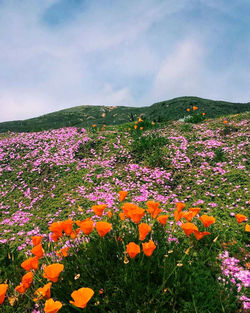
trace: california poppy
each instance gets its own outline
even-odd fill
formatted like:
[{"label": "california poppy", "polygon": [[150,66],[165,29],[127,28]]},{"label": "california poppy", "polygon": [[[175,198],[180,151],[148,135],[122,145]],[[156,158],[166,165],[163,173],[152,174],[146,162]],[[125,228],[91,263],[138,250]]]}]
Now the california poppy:
[{"label": "california poppy", "polygon": [[250,225],[248,224],[245,225],[245,230],[246,232],[250,232]]},{"label": "california poppy", "polygon": [[44,285],[44,286],[39,288],[35,291],[35,295],[38,295],[38,298],[36,299],[34,299],[34,301],[41,300],[39,299],[44,298],[49,299],[51,297],[51,293],[50,289],[52,285],[52,283],[50,282]]},{"label": "california poppy", "polygon": [[88,220],[87,218],[87,220],[79,222],[78,227],[79,225],[81,230],[84,234],[89,235],[93,230],[94,226],[94,222],[92,220]]},{"label": "california poppy", "polygon": [[51,298],[48,300],[46,300],[44,308],[45,313],[56,313],[61,309],[62,305],[63,304],[59,301],[55,301]]},{"label": "california poppy", "polygon": [[203,215],[198,219],[200,219],[204,226],[204,227],[208,227],[212,224],[215,223],[215,218],[213,216]]},{"label": "california poppy", "polygon": [[101,221],[102,222],[97,222],[96,225],[96,229],[98,233],[101,237],[103,237],[112,229],[112,225],[110,223]]},{"label": "california poppy", "polygon": [[90,288],[81,288],[71,293],[71,297],[72,297],[74,301],[68,301],[72,304],[77,307],[81,308],[85,308],[90,299],[93,297],[94,293],[94,291]]},{"label": "california poppy", "polygon": [[139,207],[137,209],[133,210],[129,213],[130,215],[130,217],[134,223],[138,224],[144,215],[145,214],[145,210]]},{"label": "california poppy", "polygon": [[92,209],[97,216],[101,217],[103,213],[104,209],[108,206],[106,204],[102,204],[100,205],[96,205],[92,206]]},{"label": "california poppy", "polygon": [[193,106],[193,111],[197,110],[199,108],[197,106]]},{"label": "california poppy", "polygon": [[69,247],[64,247],[66,248],[63,248],[56,252],[56,255],[62,258],[65,257],[69,256],[68,255],[68,253]]},{"label": "california poppy", "polygon": [[187,110],[188,113],[190,110],[190,108],[185,109]]},{"label": "california poppy", "polygon": [[140,253],[140,246],[134,243],[135,242],[131,242],[126,246],[126,250],[130,257],[131,258],[135,258],[136,255]]},{"label": "california poppy", "polygon": [[5,296],[8,288],[8,284],[0,284],[0,305],[4,302]]},{"label": "california poppy", "polygon": [[23,262],[21,263],[21,267],[27,271],[30,271],[32,269],[37,270],[39,265],[39,259],[36,255],[35,257],[29,258]]},{"label": "california poppy", "polygon": [[41,244],[39,244],[35,246],[31,249],[32,254],[33,254],[39,258],[43,257],[43,249]]},{"label": "california poppy", "polygon": [[195,212],[189,211],[187,212],[182,212],[183,214],[183,218],[184,218],[189,222],[191,222],[193,218],[196,214]]},{"label": "california poppy", "polygon": [[174,210],[174,215],[175,221],[179,221],[184,215],[185,213],[180,211],[179,213],[177,209],[175,212]]},{"label": "california poppy", "polygon": [[35,246],[41,243],[41,241],[43,237],[41,236],[33,236],[32,238],[31,236],[33,246]]},{"label": "california poppy", "polygon": [[199,240],[203,238],[204,236],[212,234],[209,232],[204,232],[196,231],[195,229],[194,234],[197,240]]},{"label": "california poppy", "polygon": [[79,228],[78,228],[74,230],[73,229],[70,235],[71,238],[74,239],[76,238],[79,233],[81,229]]},{"label": "california poppy", "polygon": [[182,211],[185,206],[185,204],[181,202],[176,202],[178,203],[175,203],[177,211],[178,212]]},{"label": "california poppy", "polygon": [[203,111],[202,115],[205,116],[205,113]]},{"label": "california poppy", "polygon": [[130,213],[134,210],[135,210],[139,208],[136,204],[130,203],[124,203],[122,207],[122,209],[125,215],[129,218],[130,218]]},{"label": "california poppy", "polygon": [[189,208],[189,211],[195,213],[196,216],[200,211],[200,208],[196,207],[192,208]]},{"label": "california poppy", "polygon": [[151,256],[153,253],[156,247],[156,246],[152,240],[149,240],[149,242],[143,243],[142,242],[143,250],[144,254],[147,256]]},{"label": "california poppy", "polygon": [[157,217],[158,222],[162,224],[164,227],[166,223],[168,218],[170,217],[167,215],[161,215]]},{"label": "california poppy", "polygon": [[192,223],[185,223],[180,226],[184,231],[187,236],[190,236],[195,230],[198,231],[198,230],[197,226]]},{"label": "california poppy", "polygon": [[137,129],[138,126],[136,125],[134,125],[134,129]]},{"label": "california poppy", "polygon": [[72,232],[72,228],[74,223],[72,220],[66,220],[62,222],[62,228],[65,234],[69,236]]},{"label": "california poppy", "polygon": [[224,120],[223,123],[226,124],[229,122],[226,120]]},{"label": "california poppy", "polygon": [[139,233],[139,240],[143,240],[142,241],[146,238],[147,234],[151,231],[151,227],[147,224],[146,223],[142,223],[138,225]]},{"label": "california poppy", "polygon": [[235,216],[237,220],[238,223],[241,223],[247,220],[247,216],[246,216],[242,214],[236,214]]},{"label": "california poppy", "polygon": [[123,202],[125,199],[128,193],[127,191],[119,191],[119,194],[120,202]]},{"label": "california poppy", "polygon": [[44,272],[43,277],[48,279],[49,280],[53,282],[57,282],[60,274],[63,270],[64,269],[64,265],[59,263],[56,263],[49,265],[44,268]]},{"label": "california poppy", "polygon": [[153,218],[156,218],[157,216],[162,210],[160,209],[159,208],[160,203],[158,202],[151,201],[147,201],[146,204],[148,208],[147,211]]},{"label": "california poppy", "polygon": [[14,289],[20,293],[24,293],[30,286],[33,280],[33,273],[31,272],[29,272],[25,274],[22,278],[21,284]]},{"label": "california poppy", "polygon": [[112,212],[110,211],[108,211],[107,214],[109,218],[110,220],[112,216]]},{"label": "california poppy", "polygon": [[53,232],[56,237],[59,238],[62,236],[63,226],[62,222],[60,220],[59,222],[55,222],[50,225],[49,228],[50,231]]},{"label": "california poppy", "polygon": [[26,289],[25,287],[22,283],[16,287],[15,288],[16,291],[22,294],[23,293],[27,290]]},{"label": "california poppy", "polygon": [[122,213],[119,213],[119,216],[122,221],[124,221],[126,217],[124,213],[120,212]]}]

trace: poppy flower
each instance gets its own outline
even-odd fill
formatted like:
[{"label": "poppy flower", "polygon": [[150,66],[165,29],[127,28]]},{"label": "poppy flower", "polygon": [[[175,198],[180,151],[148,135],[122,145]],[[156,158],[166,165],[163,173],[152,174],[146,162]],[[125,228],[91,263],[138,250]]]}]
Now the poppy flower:
[{"label": "poppy flower", "polygon": [[250,225],[248,224],[245,225],[245,230],[246,232],[250,232]]},{"label": "poppy flower", "polygon": [[33,236],[32,238],[31,236],[33,246],[35,246],[41,243],[41,241],[43,237],[41,236]]},{"label": "poppy flower", "polygon": [[189,222],[191,222],[193,218],[196,214],[195,212],[189,211],[187,212],[182,212],[183,214],[183,216],[181,216]]},{"label": "poppy flower", "polygon": [[96,205],[92,206],[92,209],[97,216],[101,217],[103,213],[104,209],[108,206],[106,204],[102,204],[100,205]]},{"label": "poppy flower", "polygon": [[40,258],[43,257],[43,249],[41,244],[39,244],[37,245],[31,249],[32,255],[33,253],[36,257]]},{"label": "poppy flower", "polygon": [[179,213],[177,209],[175,212],[174,210],[174,215],[175,221],[179,221],[183,216],[185,213],[180,211]]},{"label": "poppy flower", "polygon": [[198,219],[200,219],[204,226],[204,227],[208,227],[212,224],[215,223],[215,218],[213,216],[203,215]]},{"label": "poppy flower", "polygon": [[22,278],[21,284],[14,289],[20,293],[24,293],[30,286],[33,280],[33,273],[31,272],[29,272],[25,274]]},{"label": "poppy flower", "polygon": [[205,116],[205,113],[203,111],[202,115]]},{"label": "poppy flower", "polygon": [[71,220],[66,220],[62,222],[62,228],[64,232],[67,236],[70,236],[71,232],[72,234],[72,229],[74,222]]},{"label": "poppy flower", "polygon": [[51,297],[51,293],[50,289],[52,285],[52,283],[50,282],[48,283],[42,287],[38,288],[35,292],[35,295],[39,295],[37,296],[39,297],[33,300],[35,301],[39,300],[43,298],[49,299]]},{"label": "poppy flower", "polygon": [[134,129],[136,130],[138,126],[136,125],[134,125]]},{"label": "poppy flower", "polygon": [[59,301],[55,301],[51,298],[48,300],[46,300],[44,308],[45,313],[56,313],[61,309],[62,305],[63,304]]},{"label": "poppy flower", "polygon": [[190,108],[185,109],[188,111],[186,112],[190,112]]},{"label": "poppy flower", "polygon": [[247,220],[247,216],[246,216],[242,214],[236,214],[235,216],[237,220],[238,223],[241,223]]},{"label": "poppy flower", "polygon": [[193,111],[197,110],[199,108],[197,106],[193,106]]},{"label": "poppy flower", "polygon": [[108,211],[107,214],[109,218],[110,220],[112,216],[112,212],[110,211]]},{"label": "poppy flower", "polygon": [[72,304],[77,307],[81,308],[85,308],[90,299],[93,297],[94,293],[94,291],[90,288],[81,288],[71,293],[71,297],[72,297],[74,301],[68,301]]},{"label": "poppy flower", "polygon": [[56,252],[56,255],[62,258],[65,257],[69,256],[68,255],[68,253],[69,247],[64,247],[66,248],[63,248]]},{"label": "poppy flower", "polygon": [[170,217],[167,215],[161,215],[157,217],[158,222],[161,223],[164,227],[166,225],[167,219]]},{"label": "poppy flower", "polygon": [[119,213],[119,216],[122,221],[124,221],[126,217],[124,213]]},{"label": "poppy flower", "polygon": [[59,263],[56,263],[49,265],[44,268],[44,272],[43,277],[48,279],[49,280],[53,282],[57,282],[60,274],[63,270],[64,269],[64,265]]},{"label": "poppy flower", "polygon": [[150,256],[152,255],[156,247],[156,246],[152,240],[149,240],[149,242],[143,243],[142,242],[143,250],[144,254],[149,257]]},{"label": "poppy flower", "polygon": [[80,228],[76,228],[78,229],[72,231],[70,235],[71,238],[74,239],[76,238],[79,233],[81,229]]},{"label": "poppy flower", "polygon": [[224,120],[223,123],[226,124],[229,122],[226,120]]},{"label": "poppy flower", "polygon": [[127,191],[119,191],[119,196],[120,202],[123,202],[125,199],[128,193]]},{"label": "poppy flower", "polygon": [[8,284],[0,284],[0,305],[4,302],[5,296],[8,288]]},{"label": "poppy flower", "polygon": [[126,250],[128,254],[130,257],[131,258],[135,258],[136,255],[140,253],[140,246],[134,243],[135,242],[131,242],[127,245],[126,246]]},{"label": "poppy flower", "polygon": [[187,236],[190,236],[194,231],[198,231],[198,230],[197,226],[192,223],[185,223],[180,226],[184,231]]},{"label": "poppy flower", "polygon": [[92,124],[92,127],[95,128],[97,126],[94,124]]},{"label": "poppy flower", "polygon": [[151,201],[147,201],[146,206],[147,204],[148,209],[147,210],[147,212],[154,218],[158,217],[156,216],[163,210],[159,209],[159,207],[160,203],[158,202]]},{"label": "poppy flower", "polygon": [[139,207],[136,209],[131,211],[130,213],[130,217],[133,222],[137,224],[138,224],[144,215],[145,214],[145,210]]},{"label": "poppy flower", "polygon": [[143,241],[146,237],[149,232],[151,231],[151,227],[148,224],[144,223],[140,223],[142,224],[139,224],[138,229],[139,227],[139,240]]},{"label": "poppy flower", "polygon": [[196,231],[195,229],[194,234],[196,239],[199,240],[203,238],[204,236],[212,234],[209,232],[204,232]]},{"label": "poppy flower", "polygon": [[112,225],[111,224],[107,222],[104,222],[100,221],[102,222],[97,222],[96,225],[96,229],[97,231],[100,236],[100,237],[104,237],[112,228]]},{"label": "poppy flower", "polygon": [[57,242],[59,238],[56,234],[52,233],[51,238],[54,242]]},{"label": "poppy flower", "polygon": [[22,294],[26,291],[26,288],[25,287],[22,283],[16,287],[15,288],[16,291]]},{"label": "poppy flower", "polygon": [[39,259],[36,255],[35,257],[30,258],[21,263],[21,267],[27,271],[30,271],[32,269],[37,270],[39,265]]},{"label": "poppy flower", "polygon": [[129,218],[130,218],[130,213],[134,210],[135,210],[139,208],[136,204],[130,203],[124,203],[122,207],[122,209],[125,215]]},{"label": "poppy flower", "polygon": [[53,232],[54,235],[58,238],[60,238],[62,235],[63,228],[63,224],[60,220],[60,222],[55,222],[50,225],[49,228],[50,231]]},{"label": "poppy flower", "polygon": [[176,208],[178,213],[183,210],[183,209],[185,206],[185,204],[181,202],[177,202],[176,204],[175,202]]},{"label": "poppy flower", "polygon": [[94,222],[90,220],[87,220],[79,222],[78,227],[79,225],[81,230],[84,234],[89,235],[93,230],[94,226]]},{"label": "poppy flower", "polygon": [[189,212],[191,212],[195,213],[196,216],[200,211],[200,208],[196,207],[192,208],[189,208]]}]

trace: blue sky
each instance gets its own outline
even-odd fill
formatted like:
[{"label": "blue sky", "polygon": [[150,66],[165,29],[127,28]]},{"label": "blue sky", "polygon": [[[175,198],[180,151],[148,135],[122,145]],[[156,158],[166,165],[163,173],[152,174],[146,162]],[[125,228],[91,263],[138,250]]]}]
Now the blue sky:
[{"label": "blue sky", "polygon": [[239,102],[250,102],[250,0],[244,0],[93,0],[0,0],[0,121],[23,119],[78,105],[108,105],[147,106],[155,102],[180,96],[191,95],[206,98]]}]

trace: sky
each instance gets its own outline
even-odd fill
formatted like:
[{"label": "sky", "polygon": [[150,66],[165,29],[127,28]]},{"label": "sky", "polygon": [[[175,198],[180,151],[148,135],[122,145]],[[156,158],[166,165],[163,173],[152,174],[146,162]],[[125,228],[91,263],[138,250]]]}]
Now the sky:
[{"label": "sky", "polygon": [[156,102],[182,96],[196,96],[210,99],[237,102],[250,102],[250,0],[29,0],[0,0],[0,122],[25,119],[79,105],[103,105],[148,106]]}]

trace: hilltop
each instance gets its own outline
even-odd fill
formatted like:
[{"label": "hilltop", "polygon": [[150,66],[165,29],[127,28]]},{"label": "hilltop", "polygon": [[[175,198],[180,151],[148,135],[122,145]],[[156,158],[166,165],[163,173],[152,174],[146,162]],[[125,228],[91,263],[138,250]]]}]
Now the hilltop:
[{"label": "hilltop", "polygon": [[178,120],[184,117],[187,107],[198,106],[200,111],[205,112],[208,119],[230,114],[236,114],[250,110],[250,102],[246,103],[234,103],[223,101],[217,101],[195,97],[179,97],[169,100],[155,103],[147,107],[104,106],[90,105],[79,106],[62,110],[31,119],[14,121],[0,123],[0,132],[5,132],[9,131],[18,132],[22,132],[39,131],[52,129],[56,129],[64,127],[88,127],[94,124],[101,127],[103,124],[110,125],[117,125],[137,120],[139,116],[143,116],[144,119],[157,122],[163,122],[173,120]]}]

